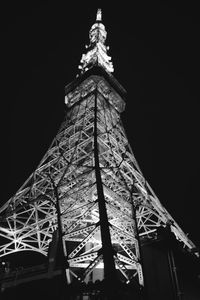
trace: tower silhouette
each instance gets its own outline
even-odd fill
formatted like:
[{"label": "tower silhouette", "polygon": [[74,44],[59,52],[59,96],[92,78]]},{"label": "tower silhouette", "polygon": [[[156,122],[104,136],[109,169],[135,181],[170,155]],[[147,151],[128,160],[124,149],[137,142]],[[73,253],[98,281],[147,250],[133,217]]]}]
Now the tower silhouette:
[{"label": "tower silhouette", "polygon": [[111,60],[107,53],[108,48],[105,44],[107,33],[103,24],[101,10],[98,8],[96,20],[89,33],[89,44],[86,48],[86,54],[83,54],[79,68],[81,73],[65,89],[66,117],[50,147],[36,169],[14,196],[5,203],[0,209],[0,234],[1,240],[0,257],[21,251],[35,251],[48,256],[65,271],[67,286],[77,282],[91,282],[104,281],[105,285],[109,283],[111,293],[116,290],[115,282],[121,282],[134,287],[140,293],[144,285],[144,277],[141,253],[141,244],[147,240],[155,239],[159,228],[168,228],[185,248],[192,250],[196,247],[189,239],[161,203],[144,177],[134,156],[121,121],[120,115],[125,108],[126,92],[112,74],[114,70]]}]

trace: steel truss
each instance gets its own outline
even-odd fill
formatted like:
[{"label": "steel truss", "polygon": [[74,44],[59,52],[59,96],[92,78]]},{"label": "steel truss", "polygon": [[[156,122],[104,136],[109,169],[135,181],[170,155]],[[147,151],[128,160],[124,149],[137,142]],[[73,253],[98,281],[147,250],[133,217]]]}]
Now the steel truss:
[{"label": "steel truss", "polygon": [[[140,255],[139,239],[155,237],[157,227],[169,225],[176,238],[191,250],[194,246],[160,202],[145,179],[137,163],[127,139],[119,114],[124,110],[125,104],[122,98],[104,77],[95,75],[90,75],[77,86],[69,91],[66,96],[66,102],[68,109],[65,119],[55,139],[36,169],[21,188],[17,192],[0,210],[0,235],[1,239],[0,256],[27,250],[36,251],[46,255],[52,238],[52,233],[57,229],[57,216],[56,203],[58,199],[61,215],[62,230],[66,261],[68,261],[71,278],[77,277],[83,280],[103,278],[103,274],[105,259],[103,252],[102,232],[106,229],[101,217],[102,212],[100,207],[103,200],[105,205],[105,212],[108,223],[107,229],[110,237],[111,249],[114,265],[121,277],[128,282],[134,277],[143,286],[143,278]],[[97,166],[95,160],[95,153],[98,154],[98,169],[100,176],[104,199],[99,195],[97,177]],[[58,196],[56,200],[55,187]]]}]

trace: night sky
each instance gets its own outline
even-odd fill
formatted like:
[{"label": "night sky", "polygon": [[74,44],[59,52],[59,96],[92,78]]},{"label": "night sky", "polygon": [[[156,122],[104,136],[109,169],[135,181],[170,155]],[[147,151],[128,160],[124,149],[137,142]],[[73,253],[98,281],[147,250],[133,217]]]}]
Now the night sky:
[{"label": "night sky", "polygon": [[65,114],[64,95],[64,86],[73,80],[77,73],[79,61],[84,50],[84,45],[88,43],[88,33],[91,26],[95,21],[96,9],[100,6],[103,10],[103,21],[108,33],[107,43],[110,47],[110,52],[115,70],[114,75],[127,91],[126,111],[121,115],[132,148],[145,177],[163,204],[182,228],[196,244],[200,246],[199,235],[200,220],[199,205],[199,112],[200,46],[199,42],[200,30],[200,20],[197,5],[191,4],[187,5],[180,1],[130,1],[132,5],[125,5],[119,0],[113,7],[94,3],[83,5],[84,1],[73,4],[67,0],[64,4],[58,1],[35,2],[24,5],[17,2],[14,6],[9,4],[1,8],[2,19],[1,32],[1,96],[2,146],[3,150],[1,172],[3,176],[1,204],[7,201],[20,187],[38,164],[56,134]]}]

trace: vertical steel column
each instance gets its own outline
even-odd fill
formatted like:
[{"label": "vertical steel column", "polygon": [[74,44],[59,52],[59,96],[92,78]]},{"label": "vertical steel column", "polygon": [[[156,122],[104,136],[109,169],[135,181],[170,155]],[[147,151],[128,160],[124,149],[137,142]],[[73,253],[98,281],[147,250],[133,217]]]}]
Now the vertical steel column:
[{"label": "vertical steel column", "polygon": [[174,299],[177,300],[182,300],[182,295],[179,284],[176,268],[174,257],[173,251],[170,246],[170,248],[168,250],[168,260],[169,264],[170,272],[172,283],[174,290]]},{"label": "vertical steel column", "polygon": [[133,186],[131,191],[132,207],[132,211],[135,228],[135,237],[138,242],[139,257],[139,261],[141,268],[138,272],[139,282],[140,286],[141,286],[140,290],[141,294],[141,299],[144,300],[148,300],[147,292],[145,283],[144,272],[144,268],[142,256],[142,249],[140,240],[138,227],[137,220],[137,216],[136,212],[137,208],[137,205],[135,205],[132,195],[133,191]]},{"label": "vertical steel column", "polygon": [[108,218],[106,208],[106,203],[104,195],[100,168],[99,159],[98,143],[97,122],[98,122],[97,117],[97,89],[96,89],[95,93],[94,118],[94,149],[95,171],[96,179],[97,193],[99,210],[100,226],[101,235],[102,243],[102,250],[104,265],[104,276],[106,280],[114,281],[116,278],[116,272],[114,259],[113,255],[113,251],[110,234]]},{"label": "vertical steel column", "polygon": [[59,202],[58,188],[55,184],[55,183],[51,177],[50,175],[49,177],[50,179],[54,190],[55,200],[56,200],[55,205],[57,214],[58,230],[58,234],[57,249],[56,258],[59,262],[62,272],[63,285],[65,286],[68,283],[70,283],[70,280],[68,266],[68,262],[66,261],[65,252],[64,254],[63,236],[62,223],[61,216],[61,212]]}]

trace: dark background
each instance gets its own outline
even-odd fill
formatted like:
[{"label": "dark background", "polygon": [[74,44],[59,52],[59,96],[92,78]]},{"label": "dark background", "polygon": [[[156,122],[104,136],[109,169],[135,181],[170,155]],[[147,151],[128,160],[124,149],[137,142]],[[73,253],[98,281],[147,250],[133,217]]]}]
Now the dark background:
[{"label": "dark background", "polygon": [[107,41],[115,70],[114,75],[128,92],[126,109],[122,116],[123,121],[129,140],[142,171],[162,203],[196,245],[200,246],[199,231],[200,224],[199,201],[199,92],[200,47],[199,43],[200,21],[197,2],[167,1],[131,1],[127,3],[115,0],[114,5],[106,5],[86,2],[52,1],[28,2],[23,4],[17,1],[1,7],[1,82],[1,133],[1,148],[3,149],[1,171],[3,178],[0,203],[6,202],[17,190],[34,170],[45,153],[56,133],[64,117],[64,86],[75,78],[81,56],[85,50],[84,45],[88,43],[88,33],[91,26],[95,21],[96,9],[100,6],[103,10],[103,21],[108,33]]}]

